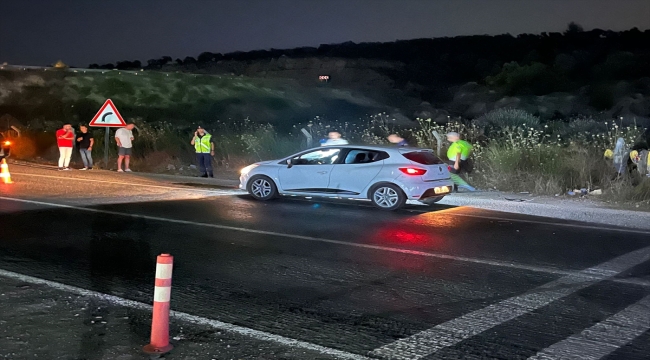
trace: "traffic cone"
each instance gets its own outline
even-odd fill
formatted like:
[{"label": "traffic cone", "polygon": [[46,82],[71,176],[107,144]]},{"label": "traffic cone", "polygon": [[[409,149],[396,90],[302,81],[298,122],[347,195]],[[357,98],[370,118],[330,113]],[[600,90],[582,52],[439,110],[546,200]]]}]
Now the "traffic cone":
[{"label": "traffic cone", "polygon": [[169,254],[160,254],[157,258],[155,285],[151,334],[151,343],[143,348],[144,352],[153,355],[159,355],[164,354],[172,350],[173,346],[169,342],[169,322],[170,306],[171,284],[173,261],[173,257]]},{"label": "traffic cone", "polygon": [[2,179],[3,183],[7,184],[11,184],[12,182],[8,168],[7,164],[6,159],[2,159],[2,162],[0,166],[0,179]]}]

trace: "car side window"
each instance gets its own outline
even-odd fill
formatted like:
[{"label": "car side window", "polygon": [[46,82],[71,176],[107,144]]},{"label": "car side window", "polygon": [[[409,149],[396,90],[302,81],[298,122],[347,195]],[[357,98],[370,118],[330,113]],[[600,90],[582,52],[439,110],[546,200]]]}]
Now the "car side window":
[{"label": "car side window", "polygon": [[382,160],[388,158],[388,154],[384,152],[379,151],[369,150],[353,149],[348,152],[345,158],[344,164],[357,164],[370,163]]},{"label": "car side window", "polygon": [[340,149],[322,149],[303,154],[292,159],[292,163],[295,165],[319,165],[334,164],[338,159],[340,153]]}]

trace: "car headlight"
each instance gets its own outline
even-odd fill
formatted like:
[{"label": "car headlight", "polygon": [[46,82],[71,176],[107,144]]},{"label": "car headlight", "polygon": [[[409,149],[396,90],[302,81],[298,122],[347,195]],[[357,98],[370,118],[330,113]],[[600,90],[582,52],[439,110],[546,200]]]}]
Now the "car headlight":
[{"label": "car headlight", "polygon": [[244,175],[248,174],[251,170],[260,165],[256,164],[252,164],[248,166],[247,166],[242,169],[241,169],[240,173],[243,175]]}]

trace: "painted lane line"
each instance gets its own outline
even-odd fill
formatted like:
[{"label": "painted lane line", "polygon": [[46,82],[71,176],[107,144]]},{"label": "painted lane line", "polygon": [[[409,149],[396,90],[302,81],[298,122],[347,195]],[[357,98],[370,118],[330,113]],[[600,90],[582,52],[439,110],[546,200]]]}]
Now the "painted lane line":
[{"label": "painted lane line", "polygon": [[499,221],[517,222],[522,223],[557,226],[560,227],[565,227],[581,229],[595,230],[617,232],[639,234],[646,235],[650,235],[650,231],[648,230],[635,229],[613,228],[605,226],[559,223],[557,223],[542,221],[522,219],[514,219],[489,216],[467,214],[457,213],[453,213],[456,215],[465,217],[476,218]]},{"label": "painted lane line", "polygon": [[[650,230],[615,228],[605,226],[561,223],[553,223],[551,218],[547,221],[520,219],[505,218],[485,215],[478,215],[455,212],[454,215],[465,217],[499,221],[513,222],[564,227],[593,230],[599,230],[646,235],[650,235]],[[67,177],[62,177],[50,175],[44,175],[24,173],[15,173],[13,174],[50,178],[81,181],[97,182],[146,187],[155,187],[175,190],[198,191],[231,195],[237,195],[246,194],[247,192],[239,189],[225,190],[212,190],[188,188],[172,187],[157,185],[152,185],[101,180]],[[431,211],[426,211],[414,209],[406,209],[405,211],[424,214],[431,213]],[[295,201],[310,202],[308,199],[302,199],[292,196],[287,196],[287,199]],[[358,207],[375,208],[372,206],[359,204]],[[481,210],[487,210],[479,207],[466,206]],[[329,201],[326,203],[335,204],[340,204],[336,202]],[[356,199],[354,200],[367,201],[363,199]]]},{"label": "painted lane line", "polygon": [[81,178],[69,177],[63,177],[48,175],[33,174],[23,173],[18,173],[14,172],[11,174],[22,176],[50,178],[65,180],[81,181],[88,182],[108,183],[109,184],[124,185],[165,189],[174,190],[193,191],[197,191],[213,193],[224,193],[241,194],[246,193],[242,191],[237,189],[227,190],[212,190],[196,188],[186,187],[178,187],[158,185],[149,184],[133,183],[124,182],[116,181],[102,180]]},{"label": "painted lane line", "polygon": [[[118,216],[138,218],[155,221],[166,222],[184,225],[197,226],[265,235],[308,241],[320,242],[366,249],[391,252],[395,253],[471,263],[499,267],[564,276],[569,276],[573,275],[586,276],[579,271],[563,270],[551,267],[520,264],[509,262],[465,257],[429,252],[358,243],[299,235],[252,229],[175,219],[105,210],[55,203],[5,197],[0,196],[0,200],[20,202],[50,207],[54,207],[82,211]],[[628,284],[650,287],[650,281],[634,278],[629,279],[619,278],[611,281]],[[595,281],[600,278],[594,277]]]},{"label": "painted lane line", "polygon": [[596,360],[605,357],[617,349],[627,344],[650,329],[650,296],[646,296],[641,300],[599,323],[581,332],[551,346],[530,357],[529,360],[577,359],[586,360]]},{"label": "painted lane line", "polygon": [[[477,215],[458,212],[454,212],[452,216],[456,216],[481,219],[529,224],[545,225],[563,227],[582,229],[606,231],[647,235],[650,235],[650,230],[636,229],[629,229],[617,227],[609,227],[605,224],[601,225],[575,224],[563,223],[555,223],[551,221],[555,218],[537,215],[526,215],[541,217],[550,219],[549,221],[522,219],[507,218],[487,215]],[[428,210],[411,209],[407,208],[402,211],[413,213],[424,214],[430,214],[436,211],[432,209]],[[360,202],[369,203],[369,200],[361,199],[354,199],[359,201],[359,204],[353,204],[355,206],[374,209],[375,207],[371,205],[362,204]],[[497,212],[497,210],[486,209],[469,205],[461,205],[454,208],[461,208],[465,207],[479,210]],[[290,201],[313,202],[307,199],[302,199],[293,197],[287,197]],[[334,201],[326,201],[327,204],[342,204],[342,203]],[[421,204],[412,204],[419,207],[427,207],[427,205]],[[510,212],[510,214],[521,215],[522,214]],[[509,213],[502,211],[498,211],[504,213]]]},{"label": "painted lane line", "polygon": [[[266,332],[240,326],[194,315],[178,311],[171,311],[170,316],[175,319],[201,325],[208,326],[217,329],[246,336],[254,339],[276,343],[294,348],[298,348],[313,351],[342,359],[361,360],[369,359],[364,356],[322,346]],[[153,306],[140,302],[126,299],[52,281],[25,275],[1,269],[0,270],[0,276],[28,283],[39,285],[44,285],[59,290],[83,296],[90,297],[106,301],[116,305],[151,312]]]},{"label": "painted lane line", "polygon": [[623,255],[601,264],[584,270],[576,274],[569,275],[550,282],[521,295],[518,295],[479,310],[474,311],[411,336],[401,339],[372,351],[371,355],[384,358],[404,360],[409,359],[419,359],[437,352],[442,349],[452,346],[499,325],[531,312],[596,283],[610,278],[630,268],[650,260],[650,246]]}]

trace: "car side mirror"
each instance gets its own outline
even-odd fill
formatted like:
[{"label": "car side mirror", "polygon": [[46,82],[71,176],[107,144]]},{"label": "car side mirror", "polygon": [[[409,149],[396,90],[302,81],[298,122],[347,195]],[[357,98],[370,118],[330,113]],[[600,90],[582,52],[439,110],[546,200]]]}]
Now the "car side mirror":
[{"label": "car side mirror", "polygon": [[293,164],[293,159],[287,159],[287,167],[290,168],[292,167],[294,163]]}]

